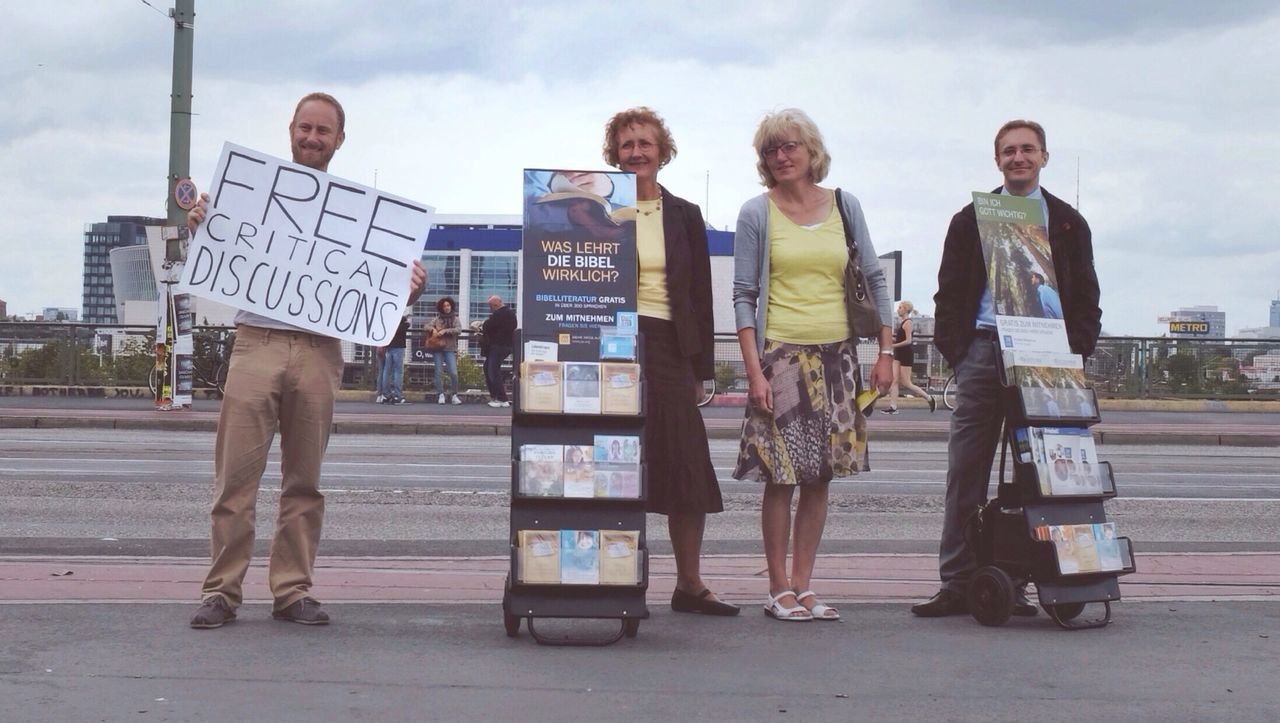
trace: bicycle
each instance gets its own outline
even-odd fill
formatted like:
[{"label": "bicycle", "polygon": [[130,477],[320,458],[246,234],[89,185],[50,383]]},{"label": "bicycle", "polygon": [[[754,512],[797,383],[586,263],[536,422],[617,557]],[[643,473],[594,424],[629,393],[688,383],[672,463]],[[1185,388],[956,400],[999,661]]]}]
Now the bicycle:
[{"label": "bicycle", "polygon": [[717,388],[715,379],[702,381],[702,397],[697,401],[696,406],[701,408],[707,406],[717,394]]},{"label": "bicycle", "polygon": [[956,409],[958,389],[958,383],[956,379],[956,375],[952,373],[945,382],[942,392],[942,399],[945,406],[952,411]]},{"label": "bicycle", "polygon": [[[236,334],[230,331],[223,339],[213,339],[209,342],[215,350],[211,359],[205,358],[203,363],[193,363],[193,386],[214,389],[220,399],[225,393],[225,387],[229,366],[229,361]],[[153,365],[148,376],[148,386],[154,398],[157,394],[161,370]],[[209,367],[211,362],[215,362],[211,374]]]}]

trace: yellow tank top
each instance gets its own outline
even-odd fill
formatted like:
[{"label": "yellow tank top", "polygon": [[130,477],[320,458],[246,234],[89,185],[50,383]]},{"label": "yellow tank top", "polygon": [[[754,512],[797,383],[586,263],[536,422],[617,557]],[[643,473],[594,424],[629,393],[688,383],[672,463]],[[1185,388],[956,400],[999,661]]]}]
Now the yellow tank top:
[{"label": "yellow tank top", "polygon": [[841,341],[849,337],[843,278],[848,252],[839,212],[834,202],[826,219],[815,226],[807,227],[794,223],[770,199],[768,213],[770,268],[768,303],[765,333],[766,338],[794,344],[817,344]]},{"label": "yellow tank top", "polygon": [[639,315],[671,321],[671,315],[666,273],[665,239],[660,200],[639,200],[636,205],[638,210],[636,232],[639,269],[637,295],[637,311]]}]

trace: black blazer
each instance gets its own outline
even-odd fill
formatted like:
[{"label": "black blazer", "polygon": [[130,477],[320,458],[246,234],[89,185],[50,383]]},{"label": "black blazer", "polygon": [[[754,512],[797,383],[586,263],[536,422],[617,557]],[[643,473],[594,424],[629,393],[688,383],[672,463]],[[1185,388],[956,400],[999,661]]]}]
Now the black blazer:
[{"label": "black blazer", "polygon": [[697,380],[713,379],[714,374],[714,323],[712,305],[712,286],[708,244],[705,225],[698,206],[672,194],[665,187],[660,187],[661,192],[666,260],[666,278],[672,318],[681,354],[690,359]]},{"label": "black blazer", "polygon": [[[987,283],[987,273],[979,235],[974,207],[972,202],[953,216],[946,236],[938,277],[938,290],[935,296],[935,327],[934,344],[953,368],[963,359],[973,339],[979,304]],[[1084,218],[1068,204],[1042,189],[1049,214],[1049,239],[1068,340],[1072,351],[1085,357],[1092,354],[1101,331],[1100,291],[1094,267],[1090,228]]]}]

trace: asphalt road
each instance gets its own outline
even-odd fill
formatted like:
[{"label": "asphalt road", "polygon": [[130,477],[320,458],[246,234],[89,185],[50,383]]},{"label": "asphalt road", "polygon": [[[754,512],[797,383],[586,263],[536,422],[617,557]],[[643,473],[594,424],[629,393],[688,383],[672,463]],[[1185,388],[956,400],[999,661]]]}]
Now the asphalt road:
[{"label": "asphalt road", "polygon": [[[130,540],[133,554],[204,554],[207,547],[207,516],[212,484],[212,434],[201,432],[146,433],[93,429],[11,429],[0,435],[0,549],[25,552],[72,551],[107,554]],[[334,435],[325,463],[326,507],[325,554],[501,554],[507,538],[510,440],[494,436]],[[1107,503],[1109,516],[1147,549],[1280,550],[1280,530],[1273,521],[1280,515],[1280,450],[1272,448],[1105,446],[1098,453],[1114,465],[1120,497]],[[884,442],[873,445],[872,472],[834,484],[823,551],[934,551],[940,530],[946,454],[943,442]],[[759,487],[730,478],[737,443],[712,439],[713,460],[722,481],[727,511],[708,520],[707,549],[711,552],[757,552],[759,547]],[[260,539],[269,540],[279,479],[278,452],[273,451],[264,480],[258,517]],[[663,529],[663,519],[652,516],[649,529]]]},{"label": "asphalt road", "polygon": [[[1040,618],[1017,619],[999,630],[979,626],[970,618],[914,619],[899,605],[875,604],[846,608],[846,622],[793,625],[770,621],[754,606],[737,618],[714,619],[656,610],[635,638],[604,648],[551,648],[503,636],[496,605],[330,605],[339,622],[323,629],[272,622],[265,605],[245,605],[236,624],[216,631],[191,631],[185,624],[192,605],[33,605],[4,607],[5,643],[0,649],[0,709],[7,720],[40,721],[97,720],[492,720],[575,721],[579,720],[1008,721],[1274,721],[1280,700],[1275,674],[1280,652],[1280,607],[1273,602],[1216,603],[1124,603],[1116,620],[1106,629],[1067,633]],[[615,620],[575,624],[574,635],[584,635],[618,625]],[[560,634],[554,620],[542,632]]]}]

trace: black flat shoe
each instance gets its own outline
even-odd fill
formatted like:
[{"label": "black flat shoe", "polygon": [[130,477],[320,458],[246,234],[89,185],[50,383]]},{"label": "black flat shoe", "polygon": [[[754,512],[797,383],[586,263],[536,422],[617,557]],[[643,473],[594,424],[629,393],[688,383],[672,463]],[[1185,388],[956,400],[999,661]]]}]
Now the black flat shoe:
[{"label": "black flat shoe", "polygon": [[735,605],[710,598],[711,592],[709,588],[696,595],[677,589],[673,593],[671,604],[673,611],[720,616],[737,616],[741,610]]},{"label": "black flat shoe", "polygon": [[969,613],[967,599],[962,595],[949,589],[942,589],[926,602],[915,605],[910,609],[913,614],[920,617],[942,617]]}]

